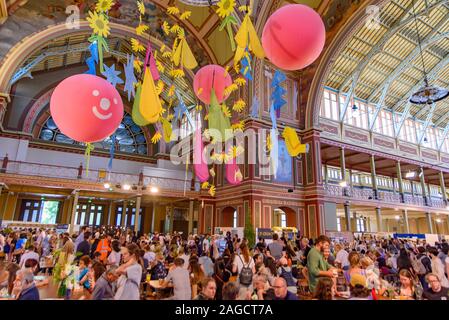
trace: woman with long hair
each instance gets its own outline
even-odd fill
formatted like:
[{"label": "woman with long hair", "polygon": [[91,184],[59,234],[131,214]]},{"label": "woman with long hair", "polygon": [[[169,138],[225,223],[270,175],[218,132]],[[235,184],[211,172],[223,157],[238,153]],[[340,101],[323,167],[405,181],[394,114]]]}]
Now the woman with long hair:
[{"label": "woman with long hair", "polygon": [[222,300],[222,289],[224,285],[228,282],[231,276],[231,272],[229,272],[226,268],[224,261],[222,257],[220,257],[216,259],[214,266],[214,270],[213,277],[215,281],[217,286],[216,295],[216,299],[218,300]]},{"label": "woman with long hair", "polygon": [[397,260],[397,266],[399,271],[401,271],[403,269],[407,270],[411,273],[413,274],[414,272],[412,265],[411,260],[407,251],[405,248],[401,248]]},{"label": "woman with long hair", "polygon": [[197,296],[199,292],[198,287],[201,282],[206,276],[202,267],[199,263],[199,258],[195,255],[193,255],[189,260],[189,265],[188,269],[190,274],[191,285],[192,289],[192,297],[196,297]]},{"label": "woman with long hair", "polygon": [[349,284],[352,276],[354,274],[358,274],[363,276],[367,276],[365,271],[361,266],[361,261],[360,254],[355,251],[351,251],[348,256],[348,260],[350,265],[348,270],[344,271],[345,279],[346,277],[347,284]]},{"label": "woman with long hair", "polygon": [[122,255],[124,264],[123,264],[116,270],[116,274],[120,275],[117,285],[118,289],[114,298],[116,300],[140,300],[140,284],[142,276],[142,267],[139,262],[140,258],[140,249],[136,244],[132,243],[122,248]]},{"label": "woman with long hair", "polygon": [[402,299],[407,299],[412,300],[417,298],[416,291],[415,281],[414,276],[409,270],[405,269],[401,269],[399,273],[400,282],[401,284],[399,289],[396,295],[402,297]]}]

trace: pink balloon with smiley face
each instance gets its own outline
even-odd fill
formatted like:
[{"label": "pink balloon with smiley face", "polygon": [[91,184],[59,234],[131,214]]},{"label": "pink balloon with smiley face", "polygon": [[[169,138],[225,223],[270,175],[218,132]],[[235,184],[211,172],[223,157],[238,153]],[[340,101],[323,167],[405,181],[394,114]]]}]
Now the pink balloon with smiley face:
[{"label": "pink balloon with smiley face", "polygon": [[54,121],[62,133],[74,140],[80,142],[95,142],[103,140],[115,132],[122,120],[124,113],[124,109],[121,97],[117,90],[108,82],[104,79],[90,74],[78,74],[65,79],[56,87],[52,95],[50,103],[50,110]]}]

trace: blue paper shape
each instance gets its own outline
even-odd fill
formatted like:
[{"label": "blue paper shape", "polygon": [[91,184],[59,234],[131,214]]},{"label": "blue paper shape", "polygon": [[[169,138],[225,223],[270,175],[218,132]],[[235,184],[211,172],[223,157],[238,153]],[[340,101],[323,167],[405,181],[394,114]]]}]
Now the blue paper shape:
[{"label": "blue paper shape", "polygon": [[175,90],[178,100],[178,106],[174,108],[175,115],[174,115],[177,120],[179,120],[182,116],[183,112],[185,114],[189,123],[195,131],[195,129],[196,127],[192,118],[189,112],[188,111],[187,107],[184,102],[181,95],[179,93],[177,89],[176,92]]},{"label": "blue paper shape", "polygon": [[273,89],[271,97],[272,101],[272,105],[275,111],[278,118],[280,117],[280,110],[286,103],[286,101],[282,98],[286,94],[286,90],[282,87],[282,83],[286,80],[286,77],[284,73],[278,70],[274,73],[273,79],[271,85],[272,89]]},{"label": "blue paper shape", "polygon": [[274,107],[273,103],[270,108],[270,119],[271,117],[272,125],[273,129],[277,129],[277,122],[276,124],[277,119],[276,112],[274,108]]},{"label": "blue paper shape", "polygon": [[119,71],[115,70],[115,64],[114,64],[110,67],[108,67],[105,63],[104,67],[105,71],[101,73],[104,77],[105,76],[107,81],[111,83],[115,88],[117,84],[122,84],[125,82],[118,76],[122,73]]},{"label": "blue paper shape", "polygon": [[259,102],[257,97],[255,95],[253,98],[253,103],[252,103],[250,116],[253,118],[258,118],[259,116]]},{"label": "blue paper shape", "polygon": [[108,169],[110,173],[112,170],[112,165],[115,152],[116,134],[114,133],[111,137],[111,143],[110,155],[110,159],[108,165]]},{"label": "blue paper shape", "polygon": [[[244,57],[241,61],[241,66],[240,72],[247,80],[251,81],[253,80],[251,72],[252,71],[251,64],[251,56],[249,53],[248,48],[246,48],[245,51],[246,51],[246,55]],[[245,71],[246,69],[246,73]]]},{"label": "blue paper shape", "polygon": [[135,83],[137,83],[137,80],[134,73],[134,62],[135,58],[133,54],[130,57],[127,53],[127,62],[124,66],[125,76],[125,82],[124,91],[128,93],[128,101],[132,100],[130,96],[135,97]]}]

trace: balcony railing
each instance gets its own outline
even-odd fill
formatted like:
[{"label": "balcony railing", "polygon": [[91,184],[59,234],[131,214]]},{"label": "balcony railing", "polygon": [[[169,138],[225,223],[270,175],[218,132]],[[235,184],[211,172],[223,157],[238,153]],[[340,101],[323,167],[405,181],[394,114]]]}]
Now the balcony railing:
[{"label": "balcony railing", "polygon": [[141,174],[131,174],[115,172],[108,172],[105,170],[89,169],[88,174],[83,166],[75,167],[61,166],[55,165],[3,160],[3,164],[0,170],[0,173],[18,174],[18,175],[65,179],[99,183],[108,182],[113,185],[117,184],[142,185],[155,186],[162,189],[179,191],[184,189],[190,191],[194,190],[199,191],[200,187],[199,182],[195,182],[193,189],[191,179],[181,179],[153,176],[149,176]]},{"label": "balcony railing", "polygon": [[[336,197],[344,197],[361,200],[371,200],[375,199],[373,189],[360,188],[342,187],[338,185],[328,184],[324,186],[325,192],[327,196]],[[386,191],[378,191],[378,200],[387,202],[392,203],[401,203],[401,199],[400,194]],[[419,206],[426,206],[423,196],[417,195],[413,196],[408,194],[404,194],[404,203]],[[442,199],[434,198],[430,198],[427,205],[437,208],[444,208],[447,206]]]}]

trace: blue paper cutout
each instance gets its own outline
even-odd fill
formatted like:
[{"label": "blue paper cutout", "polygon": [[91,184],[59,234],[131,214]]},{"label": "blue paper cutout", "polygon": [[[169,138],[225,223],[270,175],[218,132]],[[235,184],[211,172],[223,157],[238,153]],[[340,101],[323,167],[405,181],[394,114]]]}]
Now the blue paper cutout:
[{"label": "blue paper cutout", "polygon": [[270,119],[271,117],[272,125],[273,129],[277,129],[277,122],[276,124],[277,119],[276,112],[274,108],[274,107],[273,103],[270,108]]},{"label": "blue paper cutout", "polygon": [[96,64],[97,64],[99,60],[98,55],[98,48],[97,41],[95,41],[89,45],[89,50],[91,55],[90,57],[86,59],[86,63],[89,69],[88,70],[88,71],[84,73],[87,74],[96,75]]},{"label": "blue paper cutout", "polygon": [[111,83],[115,88],[117,84],[122,84],[125,82],[118,76],[122,73],[119,71],[115,70],[115,64],[114,64],[110,67],[108,67],[105,63],[104,67],[105,71],[101,73],[104,77],[105,76],[107,81]]},{"label": "blue paper cutout", "polygon": [[193,129],[194,131],[196,127],[192,118],[189,112],[188,111],[187,107],[184,102],[181,95],[179,93],[177,89],[176,92],[175,90],[178,100],[178,106],[174,108],[175,115],[173,116],[177,119],[175,120],[179,120],[182,116],[183,112],[185,114],[189,123]]},{"label": "blue paper cutout", "polygon": [[242,68],[241,68],[240,72],[247,80],[251,81],[253,80],[251,72],[252,71],[251,64],[251,56],[248,50],[248,48],[245,49],[245,54],[242,60],[241,59],[241,64]]},{"label": "blue paper cutout", "polygon": [[112,170],[112,165],[115,152],[116,136],[115,132],[111,137],[111,144],[110,155],[110,159],[108,165],[108,169],[110,173]]},{"label": "blue paper cutout", "polygon": [[255,95],[253,98],[253,104],[252,102],[250,117],[254,118],[258,118],[259,116],[259,102],[257,97]]},{"label": "blue paper cutout", "polygon": [[130,57],[127,53],[127,62],[124,66],[125,76],[125,82],[124,91],[128,93],[128,101],[132,100],[130,96],[135,97],[135,83],[137,83],[137,80],[134,73],[134,62],[135,58],[133,54]]},{"label": "blue paper cutout", "polygon": [[286,103],[286,102],[283,98],[287,91],[281,85],[286,79],[286,77],[284,73],[278,70],[274,73],[273,79],[271,85],[273,89],[273,91],[271,97],[273,106],[275,111],[278,118],[280,117],[280,110]]}]

